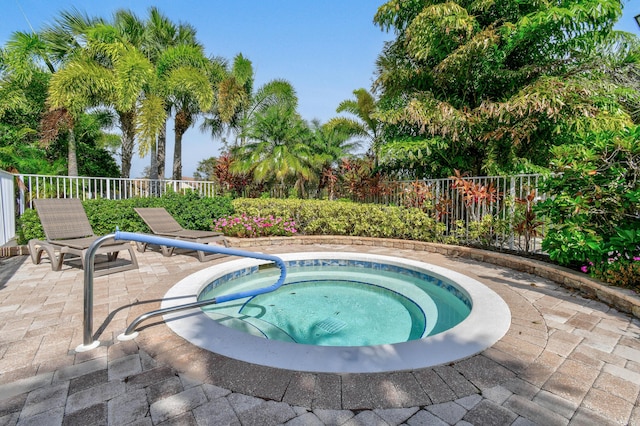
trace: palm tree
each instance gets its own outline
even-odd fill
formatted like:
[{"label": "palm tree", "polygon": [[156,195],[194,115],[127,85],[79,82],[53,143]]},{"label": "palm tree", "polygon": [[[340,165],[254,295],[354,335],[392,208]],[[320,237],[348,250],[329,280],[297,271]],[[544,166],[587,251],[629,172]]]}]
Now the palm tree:
[{"label": "palm tree", "polygon": [[311,128],[313,135],[311,146],[313,154],[313,159],[312,163],[319,177],[319,190],[328,186],[330,191],[329,198],[333,200],[335,182],[337,182],[336,168],[341,160],[354,154],[356,150],[360,147],[360,142],[353,140],[352,133],[340,126],[334,126],[327,123],[323,125],[317,120],[313,120],[311,124]]},{"label": "palm tree", "polygon": [[35,70],[48,70],[51,74],[55,73],[55,59],[49,47],[40,34],[36,33],[27,33],[18,31],[13,33],[5,46],[2,57],[3,63],[14,79],[25,84],[29,82]]},{"label": "palm tree", "polygon": [[297,108],[297,96],[291,84],[284,80],[273,80],[260,87],[254,93],[254,73],[251,61],[239,53],[234,59],[232,66],[220,83],[218,90],[215,104],[210,116],[203,122],[202,129],[210,131],[213,137],[218,137],[226,133],[235,133],[234,145],[242,145],[246,143],[246,130],[250,127],[255,116],[264,112],[269,108],[275,105],[281,105],[287,108]]},{"label": "palm tree", "polygon": [[210,110],[213,103],[214,93],[214,88],[219,78],[218,67],[204,55],[201,47],[197,46],[180,45],[166,50],[159,60],[157,67],[160,71],[160,92],[166,106],[175,111],[173,179],[180,180],[182,176],[181,154],[182,150],[182,139],[185,132],[195,122],[195,117],[205,111]]},{"label": "palm tree", "polygon": [[274,105],[255,115],[252,126],[247,128],[240,137],[248,141],[243,145],[237,145],[231,149],[234,160],[231,171],[251,173],[255,182],[263,182],[276,183],[282,185],[293,182],[300,195],[304,194],[304,183],[314,177],[314,171],[312,165],[313,154],[310,145],[312,135],[308,127],[294,109],[279,105]]},{"label": "palm tree", "polygon": [[[86,33],[88,29],[103,22],[101,18],[92,18],[76,9],[68,11],[63,11],[55,21],[53,25],[44,28],[40,34],[50,56],[44,60],[49,70],[56,75],[58,70],[54,70],[53,64],[57,63],[59,69],[80,52],[82,52]],[[44,116],[42,122],[42,139],[45,144],[52,142],[57,137],[59,130],[67,129],[68,135],[68,175],[73,176],[78,176],[78,169],[76,151],[75,122],[82,110],[87,105],[70,109],[62,105],[55,106],[48,100],[50,109]]]},{"label": "palm tree", "polygon": [[[65,48],[56,45],[46,38],[46,34],[35,33],[14,32],[7,44],[2,56],[4,68],[3,79],[6,83],[2,86],[15,89],[19,86],[24,89],[30,85],[36,73],[48,72],[53,75],[56,71],[56,65],[62,61],[73,49],[69,45]],[[68,132],[67,165],[69,176],[77,176],[77,158],[72,116],[65,110],[53,112],[46,113],[43,122],[43,132],[42,143],[46,145],[57,136],[59,130],[65,128]],[[20,90],[4,91],[5,100],[4,105],[13,108],[22,104],[25,100]]]},{"label": "palm tree", "polygon": [[[159,78],[155,87],[148,87],[144,95],[154,102],[155,109],[146,115],[152,121],[154,117],[161,121],[160,128],[156,142],[154,131],[149,136],[145,134],[140,142],[141,154],[145,154],[147,149],[151,151],[150,179],[164,178],[165,173],[166,141],[166,122],[171,112],[172,107],[167,96],[166,91],[162,88],[164,84],[163,77],[168,69],[175,68],[176,64],[168,65],[175,54],[168,49],[179,46],[199,46],[196,37],[196,30],[190,25],[181,23],[175,24],[155,7],[151,7],[149,11],[149,16],[145,24],[146,32],[143,50],[152,63],[156,66],[156,74]],[[141,122],[140,126],[144,129],[153,129],[157,127],[155,123]]]},{"label": "palm tree", "polygon": [[357,118],[336,117],[330,120],[328,124],[329,127],[340,128],[342,132],[348,133],[355,137],[363,137],[368,143],[368,149],[377,163],[381,139],[382,123],[376,118],[374,114],[376,110],[376,101],[373,95],[363,88],[352,91],[356,99],[348,99],[341,102],[336,111],[337,113],[346,112],[351,114]]},{"label": "palm tree", "polygon": [[138,100],[144,86],[154,78],[153,66],[136,45],[141,43],[144,26],[135,15],[128,11],[121,10],[116,13],[112,24],[97,22],[83,29],[84,45],[64,65],[52,78],[49,93],[49,103],[54,108],[64,107],[76,114],[90,107],[101,106],[115,110],[119,119],[119,126],[122,132],[122,162],[121,177],[129,177],[136,130],[136,117],[138,113]]}]

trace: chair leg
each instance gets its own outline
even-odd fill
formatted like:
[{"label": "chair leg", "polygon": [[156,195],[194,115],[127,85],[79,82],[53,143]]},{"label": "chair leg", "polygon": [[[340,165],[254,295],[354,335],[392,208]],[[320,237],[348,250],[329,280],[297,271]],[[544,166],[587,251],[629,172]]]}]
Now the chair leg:
[{"label": "chair leg", "polygon": [[[107,267],[102,269],[96,270],[94,268],[94,277],[101,276],[117,272],[121,272],[134,269],[138,269],[139,267],[133,246],[129,244],[127,249],[132,263],[119,266],[111,267]],[[114,252],[109,254],[109,256],[113,256],[113,260],[115,260],[120,252]]]},{"label": "chair leg", "polygon": [[[197,251],[198,258],[201,263],[207,261],[226,256],[225,254],[217,253],[211,253],[203,251]],[[222,242],[224,247],[228,247],[228,243],[227,243],[226,239],[222,238],[217,240],[205,242],[197,240],[195,242],[209,244],[213,243]]]},{"label": "chair leg", "polygon": [[42,260],[42,256],[43,252],[46,252],[51,262],[52,270],[59,271],[62,263],[61,259],[62,255],[61,253],[60,258],[56,255],[55,250],[51,245],[43,241],[35,239],[31,239],[28,243],[29,250],[31,259],[34,264],[40,264]]},{"label": "chair leg", "polygon": [[66,253],[67,252],[62,249],[59,254],[59,255],[54,263],[53,258],[52,260],[52,270],[55,271],[60,271],[62,267],[63,261]]},{"label": "chair leg", "polygon": [[162,245],[160,246],[163,256],[168,257],[172,256],[173,252],[174,254],[175,247],[170,247]]},{"label": "chair leg", "polygon": [[131,269],[138,269],[139,266],[138,265],[137,258],[133,249],[134,248],[130,246],[129,249],[128,249],[131,260]]},{"label": "chair leg", "polygon": [[28,241],[28,246],[31,260],[35,265],[39,264],[41,260],[42,252],[44,250],[43,246],[44,242],[36,239],[32,239]]}]

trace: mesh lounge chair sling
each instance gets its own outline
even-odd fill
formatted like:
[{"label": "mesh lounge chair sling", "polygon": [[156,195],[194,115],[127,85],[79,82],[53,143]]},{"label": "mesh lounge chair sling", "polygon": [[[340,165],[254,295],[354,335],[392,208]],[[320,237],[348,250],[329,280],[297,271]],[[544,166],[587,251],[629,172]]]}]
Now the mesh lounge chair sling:
[{"label": "mesh lounge chair sling", "polygon": [[[35,264],[40,263],[43,252],[47,252],[52,264],[52,269],[56,271],[60,270],[66,254],[80,255],[83,270],[85,266],[85,253],[92,243],[100,237],[94,234],[83,207],[79,199],[71,198],[67,199],[38,199],[34,201],[47,241],[45,242],[36,239],[29,241],[30,255]],[[116,261],[119,251],[128,250],[132,262],[122,265],[94,270],[94,276],[138,268],[135,252],[129,242],[111,240],[105,242],[97,249],[96,254],[106,253],[109,263]]]},{"label": "mesh lounge chair sling", "polygon": [[[153,233],[159,236],[168,237],[184,240],[189,240],[198,243],[220,243],[227,247],[228,243],[222,233],[210,231],[192,230],[185,229],[163,208],[134,208]],[[212,254],[202,251],[197,251],[198,257],[201,262],[224,256],[220,254]],[[174,247],[161,246],[163,256],[171,256],[174,251]],[[146,250],[146,244],[139,245],[141,251]]]}]

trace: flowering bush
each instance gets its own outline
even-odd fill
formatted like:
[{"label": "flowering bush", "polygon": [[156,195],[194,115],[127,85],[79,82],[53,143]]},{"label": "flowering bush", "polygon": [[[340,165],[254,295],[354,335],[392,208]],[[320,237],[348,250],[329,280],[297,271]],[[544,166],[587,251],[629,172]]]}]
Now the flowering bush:
[{"label": "flowering bush", "polygon": [[243,214],[239,216],[230,216],[217,219],[214,223],[213,227],[215,231],[222,232],[228,236],[251,238],[252,237],[277,236],[291,236],[297,232],[294,220],[286,220],[280,217],[275,217],[271,215],[267,217],[253,216]]},{"label": "flowering bush", "polygon": [[610,284],[629,287],[639,290],[640,252],[640,152],[640,126],[635,126],[616,133],[607,132],[588,135],[585,139],[569,144],[552,148],[554,157],[551,166],[555,173],[545,180],[539,190],[554,195],[537,204],[534,209],[549,222],[549,227],[541,246],[549,255],[551,259],[563,265],[580,268],[585,272]]},{"label": "flowering bush", "polygon": [[595,263],[590,261],[585,265],[581,267],[581,271],[605,282],[632,289],[640,293],[640,256],[635,256],[631,257],[617,252],[612,254],[609,258],[604,261]]},{"label": "flowering bush", "polygon": [[294,218],[297,231],[305,235],[335,235],[356,236],[380,238],[400,238],[414,240],[444,242],[443,233],[444,223],[438,223],[421,209],[350,202],[334,200],[266,199],[238,198],[233,200],[234,211],[238,214],[242,213],[252,216],[270,216]]}]

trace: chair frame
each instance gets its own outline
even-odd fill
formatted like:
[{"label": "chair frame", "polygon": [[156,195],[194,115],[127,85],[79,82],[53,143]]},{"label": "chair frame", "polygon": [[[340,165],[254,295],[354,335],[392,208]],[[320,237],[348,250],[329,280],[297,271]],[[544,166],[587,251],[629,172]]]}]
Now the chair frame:
[{"label": "chair frame", "polygon": [[[136,212],[155,235],[206,244],[211,243],[222,243],[224,247],[228,247],[228,242],[223,234],[219,232],[184,229],[164,207],[158,208],[133,208]],[[209,253],[197,250],[198,259],[202,262],[226,256],[225,254]],[[171,256],[175,251],[175,247],[169,247],[164,245],[160,245],[161,253],[167,257]],[[147,243],[137,243],[138,251],[143,252],[147,249]]]},{"label": "chair frame", "polygon": [[[47,240],[31,239],[28,244],[31,258],[34,264],[40,264],[44,253],[48,256],[51,262],[52,270],[60,271],[67,254],[81,257],[82,269],[86,268],[85,261],[85,255],[91,244],[100,237],[95,235],[92,229],[80,200],[76,198],[68,198],[66,199],[37,199],[33,201],[38,213]],[[111,239],[106,241],[96,250],[96,254],[107,254],[108,263],[117,261],[119,251],[128,250],[131,262],[125,265],[94,269],[94,277],[138,268],[137,258],[130,242],[122,242]]]}]

